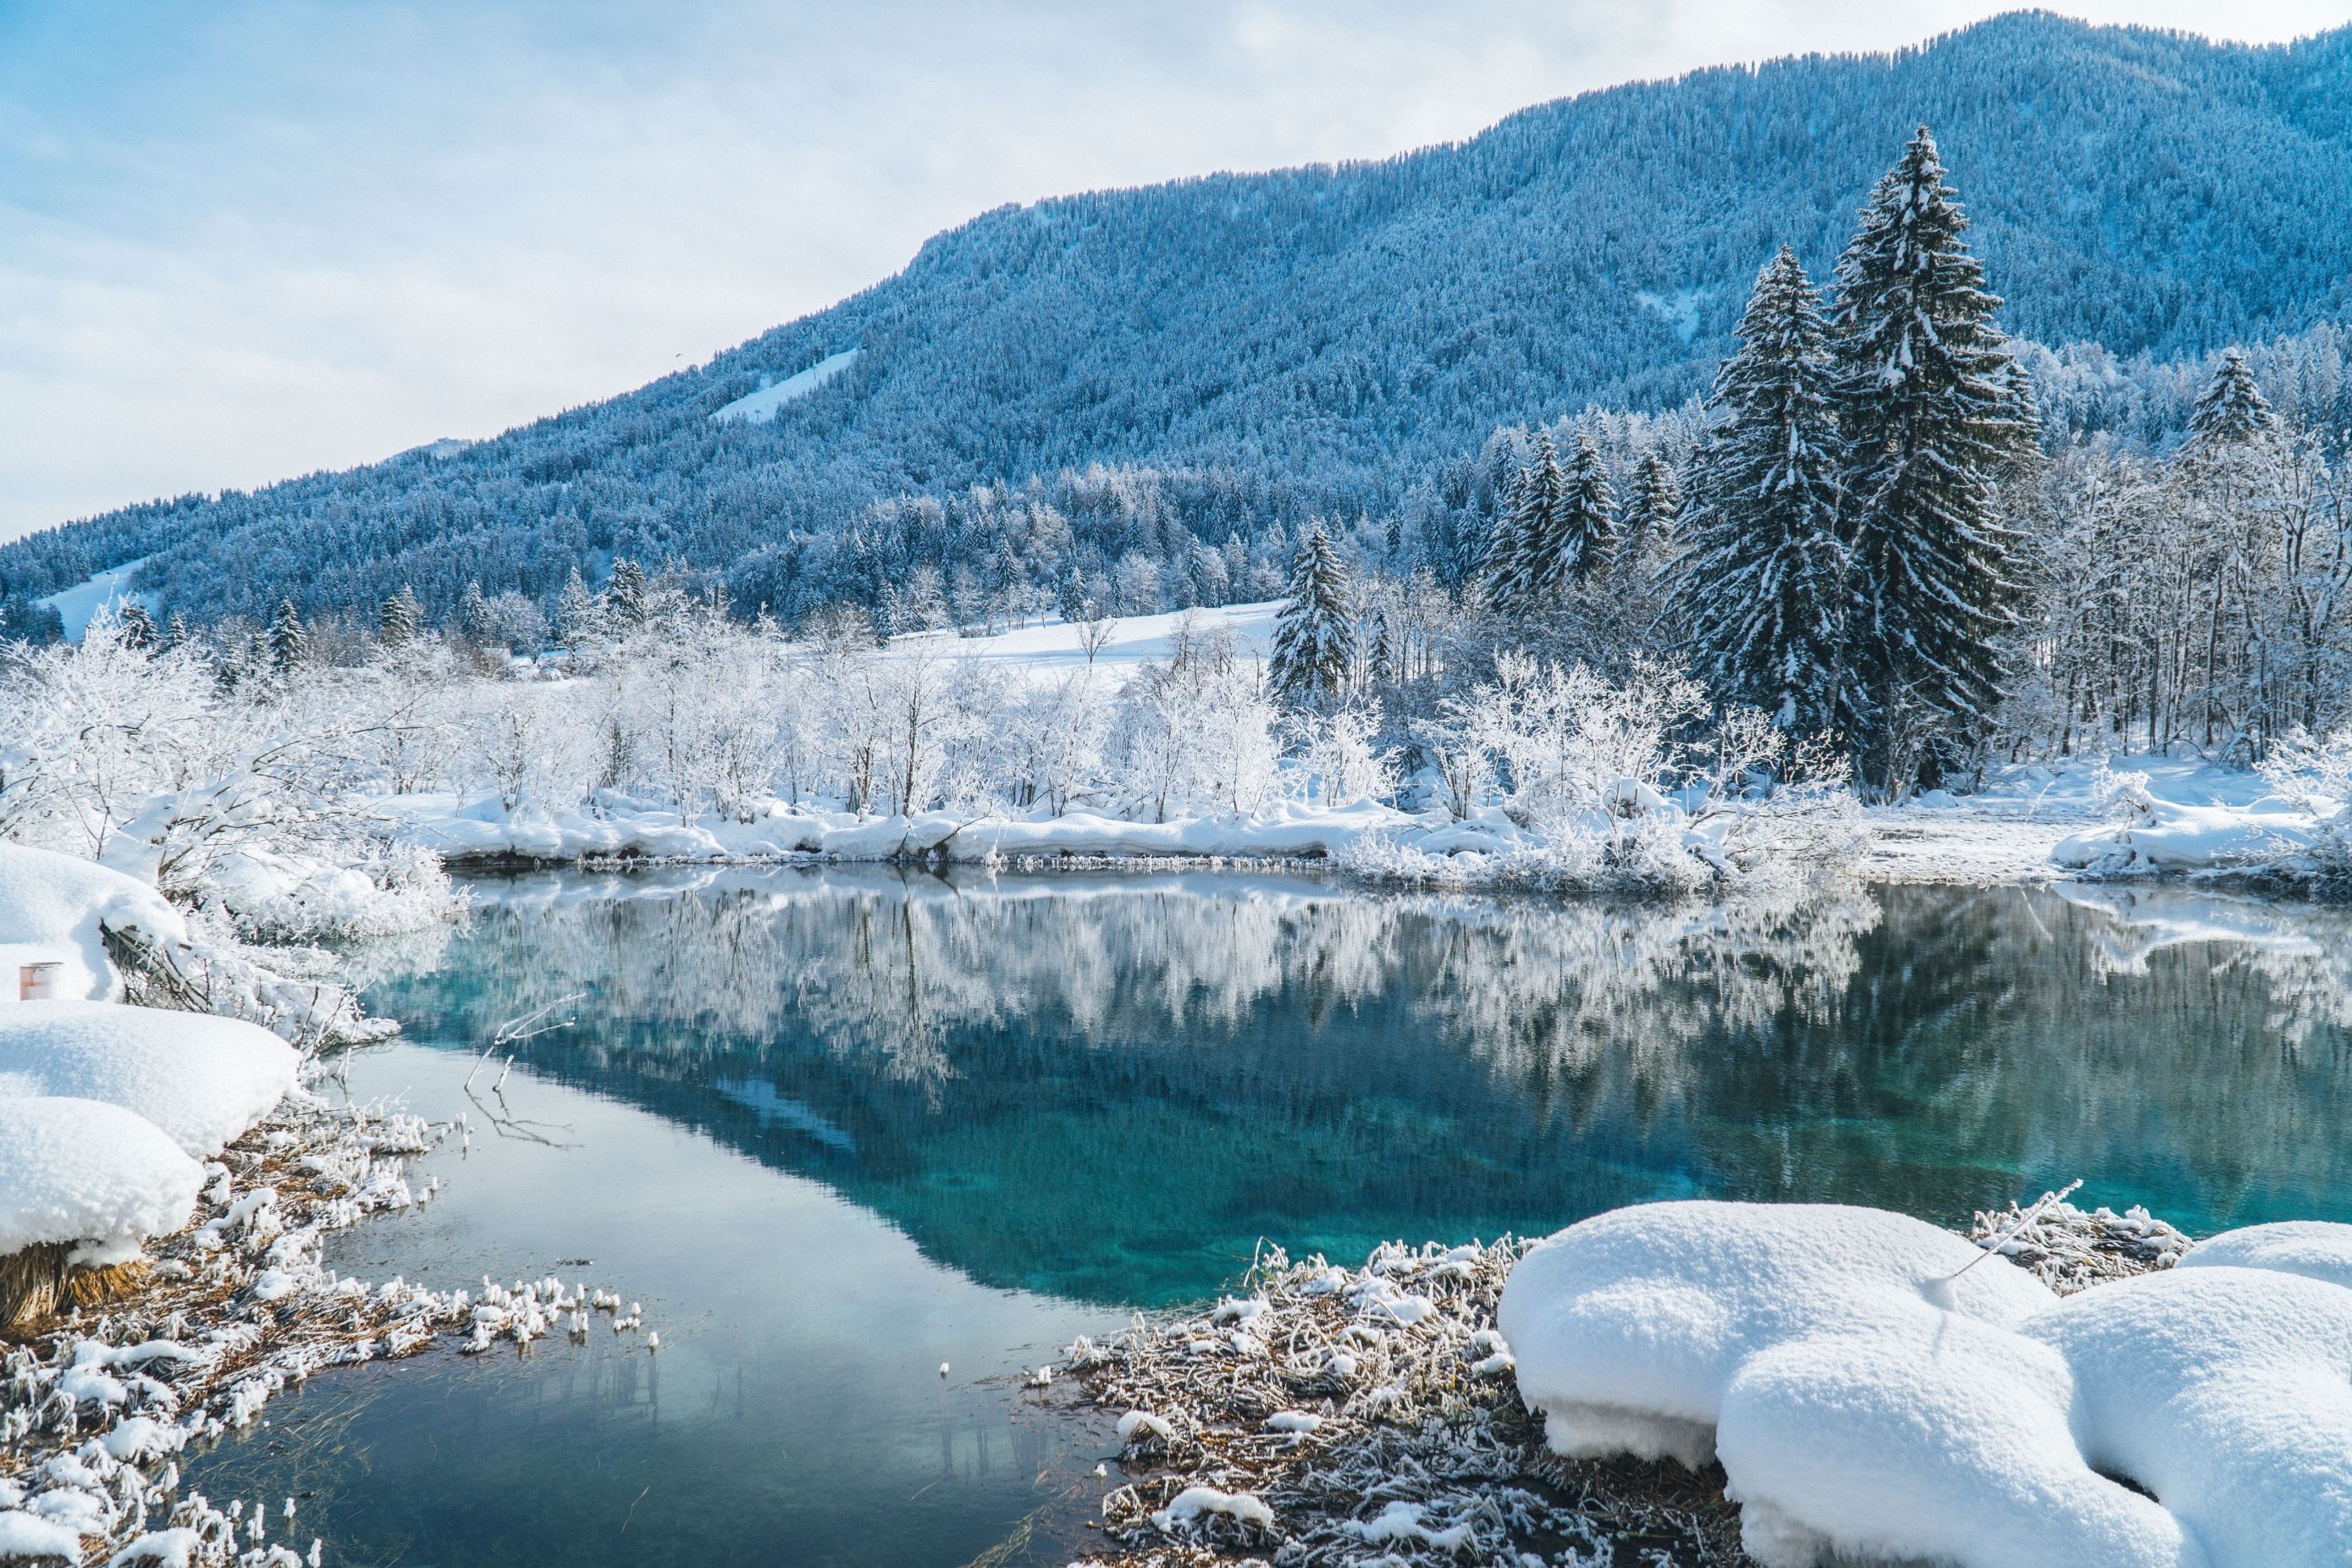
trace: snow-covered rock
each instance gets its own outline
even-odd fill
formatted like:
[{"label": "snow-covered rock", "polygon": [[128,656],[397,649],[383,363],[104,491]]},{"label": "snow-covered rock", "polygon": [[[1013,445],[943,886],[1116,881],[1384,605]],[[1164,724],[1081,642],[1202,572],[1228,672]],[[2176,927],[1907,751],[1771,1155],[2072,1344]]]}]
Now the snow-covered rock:
[{"label": "snow-covered rock", "polygon": [[201,1166],[153,1124],[127,1110],[89,1100],[47,1096],[0,1099],[0,1256],[42,1243],[80,1243],[74,1260],[92,1264],[116,1263],[136,1256],[144,1237],[173,1233],[189,1223],[203,1179]]},{"label": "snow-covered rock", "polygon": [[2323,1222],[2276,1222],[2224,1232],[2200,1242],[2181,1259],[2181,1268],[2231,1267],[2267,1270],[2314,1279],[2352,1289],[2352,1226]]},{"label": "snow-covered rock", "polygon": [[2063,1356],[2074,1379],[2072,1420],[2084,1454],[2103,1471],[2129,1477],[2158,1500],[2192,1544],[2178,1556],[2115,1557],[2116,1563],[2210,1563],[2213,1568],[2252,1568],[2352,1562],[2352,1289],[2261,1268],[2214,1265],[2164,1271],[2084,1290],[2032,1320],[2024,1331]]},{"label": "snow-covered rock", "polygon": [[20,968],[36,963],[58,965],[46,975],[52,997],[100,1000],[114,994],[118,982],[100,937],[101,925],[137,930],[156,942],[185,942],[188,933],[182,917],[153,888],[119,871],[75,857],[0,842],[0,1007],[21,999]]},{"label": "snow-covered rock", "polygon": [[[2118,1340],[2102,1309],[2076,1305],[2123,1286],[2101,1286],[2064,1304],[2029,1274],[1932,1226],[1864,1207],[1659,1203],[1591,1217],[1532,1249],[1507,1283],[1497,1321],[1517,1355],[1519,1388],[1560,1453],[1722,1460],[1750,1553],[1770,1568],[1811,1568],[1826,1561],[1933,1561],[1974,1568],[2076,1563],[2158,1568],[2236,1561],[2208,1531],[2226,1507],[2179,1511],[2101,1473],[2137,1474],[2081,1415],[2097,1404]],[[2194,1421],[2135,1384],[2116,1391],[2116,1418],[2147,1422],[2147,1442],[2210,1452],[2178,1470],[2213,1495],[2249,1496],[2246,1466],[2220,1453],[2233,1445],[2309,1461],[2311,1453],[2249,1433],[2247,1406],[2210,1398]],[[2340,1549],[2350,1543],[2327,1499],[2352,1495],[2352,1443],[2293,1474],[2316,1489],[2299,1522]],[[2216,1290],[2157,1297],[2184,1339],[2228,1306]],[[2326,1313],[2307,1304],[2295,1322],[2309,1336]]]},{"label": "snow-covered rock", "polygon": [[238,1019],[99,1002],[58,1002],[0,1011],[0,1097],[61,1096],[104,1102],[144,1117],[189,1155],[208,1158],[247,1130],[298,1086],[299,1053],[270,1031]]},{"label": "snow-covered rock", "polygon": [[2128,819],[2085,830],[2061,840],[2053,850],[2053,860],[2062,867],[2105,875],[2210,870],[2256,865],[2310,851],[2325,833],[2317,820],[2283,805],[2190,805],[2145,795]]}]

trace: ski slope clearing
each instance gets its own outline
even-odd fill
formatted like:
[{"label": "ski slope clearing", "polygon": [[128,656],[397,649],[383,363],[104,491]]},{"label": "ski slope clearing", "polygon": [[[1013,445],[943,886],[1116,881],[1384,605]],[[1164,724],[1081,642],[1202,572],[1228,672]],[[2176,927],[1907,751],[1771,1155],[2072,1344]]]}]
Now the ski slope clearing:
[{"label": "ski slope clearing", "polygon": [[130,590],[130,580],[148,558],[142,557],[96,574],[78,584],[36,602],[57,612],[62,624],[64,637],[69,641],[79,641],[91,620],[104,610],[120,610],[126,603],[144,602],[144,596]]},{"label": "ski slope clearing", "polygon": [[2211,1241],[2212,1259],[2092,1287],[2063,1299],[2032,1273],[1921,1221],[1863,1207],[1693,1202],[1622,1208],[1572,1226],[1532,1250],[1511,1275],[1497,1313],[1525,1400],[1543,1413],[1552,1449],[1571,1458],[1622,1454],[1721,1463],[1742,1511],[1743,1545],[1766,1568],[1930,1561],[1981,1568],[2068,1561],[2130,1568],[2237,1568],[2340,1560],[2352,1531],[2352,1290],[2326,1276],[2352,1252],[2352,1226],[2298,1226],[2291,1237],[2231,1232]]},{"label": "ski slope clearing", "polygon": [[709,416],[715,421],[771,422],[783,405],[817,390],[850,366],[858,358],[860,350],[853,349],[825,358],[811,367],[762,388],[719,408]]}]

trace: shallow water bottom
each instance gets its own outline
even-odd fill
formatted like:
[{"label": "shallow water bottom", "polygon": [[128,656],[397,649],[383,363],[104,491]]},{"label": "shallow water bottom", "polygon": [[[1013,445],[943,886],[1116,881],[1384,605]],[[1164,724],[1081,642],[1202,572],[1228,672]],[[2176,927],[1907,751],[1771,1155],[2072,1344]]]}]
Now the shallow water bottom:
[{"label": "shallow water bottom", "polygon": [[[190,1464],[188,1485],[214,1498],[264,1499],[278,1539],[325,1538],[328,1562],[355,1564],[672,1563],[755,1561],[885,1565],[965,1563],[1026,1532],[1029,1544],[998,1562],[1066,1562],[1096,1485],[1090,1468],[1117,1445],[1019,1394],[1017,1377],[1081,1332],[1114,1330],[1120,1320],[1099,1310],[981,1285],[924,1258],[904,1234],[806,1178],[771,1168],[662,1118],[513,1069],[499,1095],[464,1092],[471,1058],[403,1042],[352,1058],[348,1087],[360,1099],[397,1096],[428,1118],[470,1117],[473,1133],[419,1163],[413,1181],[441,1175],[442,1193],[421,1209],[369,1222],[330,1251],[333,1266],[373,1281],[397,1274],[441,1285],[561,1274],[639,1300],[661,1350],[598,1315],[584,1346],[559,1338],[469,1358],[447,1351],[324,1376],[268,1407],[266,1426]],[[297,1500],[293,1529],[277,1527],[286,1497]]]}]

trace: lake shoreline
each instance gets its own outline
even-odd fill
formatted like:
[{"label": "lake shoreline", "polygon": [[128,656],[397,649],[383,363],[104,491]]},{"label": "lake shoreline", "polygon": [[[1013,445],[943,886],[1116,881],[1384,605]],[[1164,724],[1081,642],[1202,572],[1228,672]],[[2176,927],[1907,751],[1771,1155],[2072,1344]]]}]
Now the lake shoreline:
[{"label": "lake shoreline", "polygon": [[[1693,1470],[1674,1460],[1565,1458],[1546,1447],[1543,1421],[1520,1401],[1514,1358],[1495,1321],[1504,1282],[1532,1242],[1507,1237],[1492,1244],[1385,1246],[1356,1271],[1268,1251],[1230,1294],[1207,1310],[1161,1314],[1100,1345],[1079,1340],[1058,1372],[1080,1385],[1075,1412],[1118,1423],[1118,1476],[1105,1478],[1098,1523],[1107,1550],[1084,1560],[1092,1568],[1189,1568],[1267,1557],[1336,1565],[1447,1561],[1466,1551],[1483,1561],[1612,1562],[1627,1550],[1687,1568],[1752,1568],[1719,1464]],[[1963,1235],[1981,1247],[1996,1248],[2063,1295],[2174,1265],[2190,1245],[2179,1231],[2145,1215],[2077,1210],[2053,1196],[2042,1212],[1979,1213]]]}]

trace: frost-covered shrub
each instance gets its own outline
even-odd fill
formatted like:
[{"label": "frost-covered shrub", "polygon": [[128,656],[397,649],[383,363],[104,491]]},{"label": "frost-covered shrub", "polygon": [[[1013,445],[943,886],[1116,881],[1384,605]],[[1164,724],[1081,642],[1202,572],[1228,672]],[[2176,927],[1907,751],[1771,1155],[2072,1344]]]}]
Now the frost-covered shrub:
[{"label": "frost-covered shrub", "polygon": [[1377,720],[1373,714],[1360,708],[1343,708],[1324,715],[1308,715],[1297,724],[1297,751],[1299,768],[1312,781],[1317,803],[1332,807],[1388,795],[1396,788],[1396,770],[1393,756],[1375,744]]},{"label": "frost-covered shrub", "polygon": [[1202,632],[1187,616],[1166,662],[1146,662],[1119,691],[1105,760],[1107,797],[1115,810],[1132,818],[1159,822],[1191,814],[1247,814],[1265,801],[1273,780],[1278,751],[1276,736],[1278,716],[1255,658],[1244,658],[1229,629]]}]

